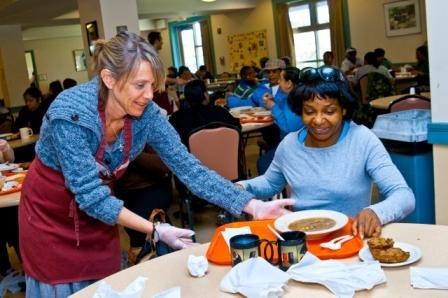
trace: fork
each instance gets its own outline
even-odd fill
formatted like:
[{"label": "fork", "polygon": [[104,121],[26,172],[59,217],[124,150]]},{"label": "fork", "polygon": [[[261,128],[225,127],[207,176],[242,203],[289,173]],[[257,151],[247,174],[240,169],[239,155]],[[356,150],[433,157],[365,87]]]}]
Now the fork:
[{"label": "fork", "polygon": [[321,243],[320,246],[324,248],[327,248],[331,250],[337,250],[341,249],[343,243],[352,239],[353,239],[353,236],[351,235],[345,235],[338,237],[331,240],[327,242]]}]

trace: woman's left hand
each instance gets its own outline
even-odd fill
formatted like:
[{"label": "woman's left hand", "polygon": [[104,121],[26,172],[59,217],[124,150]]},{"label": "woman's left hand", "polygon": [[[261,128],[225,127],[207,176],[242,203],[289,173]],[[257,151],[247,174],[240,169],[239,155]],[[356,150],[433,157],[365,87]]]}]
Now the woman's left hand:
[{"label": "woman's left hand", "polygon": [[364,208],[355,218],[352,227],[353,235],[355,236],[359,235],[362,240],[365,236],[369,237],[373,236],[376,237],[380,236],[381,232],[381,222],[376,214],[373,210],[369,208]]}]

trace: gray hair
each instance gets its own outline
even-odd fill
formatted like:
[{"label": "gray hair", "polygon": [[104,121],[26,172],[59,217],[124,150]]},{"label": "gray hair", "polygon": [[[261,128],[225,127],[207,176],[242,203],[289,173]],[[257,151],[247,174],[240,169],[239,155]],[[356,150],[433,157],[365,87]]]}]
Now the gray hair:
[{"label": "gray hair", "polygon": [[[93,58],[93,68],[98,76],[103,69],[108,69],[116,81],[126,82],[137,70],[138,65],[145,60],[150,63],[153,73],[155,90],[163,91],[165,87],[165,74],[163,64],[156,51],[145,40],[135,33],[124,31],[119,33],[108,41],[100,39],[95,42],[95,48]],[[101,79],[99,81],[99,94],[100,108],[104,108],[107,99],[108,89]]]}]

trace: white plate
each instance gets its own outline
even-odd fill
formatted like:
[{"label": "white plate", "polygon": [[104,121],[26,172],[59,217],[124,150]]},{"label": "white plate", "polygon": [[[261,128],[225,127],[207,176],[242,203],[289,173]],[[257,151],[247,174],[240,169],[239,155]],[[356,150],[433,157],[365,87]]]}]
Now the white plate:
[{"label": "white plate", "polygon": [[[413,245],[407,243],[399,242],[395,242],[394,247],[400,248],[404,251],[406,251],[410,253],[409,257],[406,261],[398,263],[379,263],[384,267],[397,267],[407,265],[415,262],[419,260],[422,256],[421,250],[417,247]],[[368,246],[366,244],[359,252],[359,258],[363,261],[373,261],[375,260],[371,254],[371,253]]]},{"label": "white plate", "polygon": [[10,163],[1,163],[0,166],[0,171],[6,171],[13,170],[17,168],[18,168],[18,164]]},{"label": "white plate", "polygon": [[251,106],[241,106],[239,107],[235,107],[230,109],[230,112],[239,112],[245,110],[249,110],[255,107]]},{"label": "white plate", "polygon": [[327,229],[318,231],[310,232],[306,232],[307,238],[308,240],[312,240],[322,238],[330,233],[340,229],[346,225],[348,221],[348,217],[344,214],[336,211],[328,210],[306,210],[304,211],[300,211],[287,214],[280,217],[275,220],[274,225],[278,231],[282,232],[291,231],[288,227],[291,222],[302,219],[314,217],[325,217],[333,219],[337,223],[331,228]]},{"label": "white plate", "polygon": [[266,116],[270,116],[272,115],[271,111],[261,111],[253,113],[254,116],[258,116],[262,117]]}]

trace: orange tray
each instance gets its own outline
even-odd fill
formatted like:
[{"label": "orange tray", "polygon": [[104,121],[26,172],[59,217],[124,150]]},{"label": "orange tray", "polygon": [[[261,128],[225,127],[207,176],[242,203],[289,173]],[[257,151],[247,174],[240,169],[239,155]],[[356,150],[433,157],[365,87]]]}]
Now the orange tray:
[{"label": "orange tray", "polygon": [[[16,192],[21,191],[22,187],[22,184],[25,177],[21,177],[14,180],[20,183],[15,187],[5,191],[0,191],[0,195],[3,195]],[[5,176],[11,176],[19,173],[17,173],[9,171],[4,171],[3,174]],[[25,170],[24,172],[20,172],[20,175],[21,174],[25,174],[26,172]]]},{"label": "orange tray", "polygon": [[268,123],[273,121],[273,117],[271,116],[255,116],[251,117],[248,117],[240,118],[240,123]]},{"label": "orange tray", "polygon": [[[257,234],[260,238],[272,241],[277,240],[276,236],[267,228],[267,224],[273,225],[274,220],[263,220],[261,221],[244,221],[231,223],[220,226],[215,231],[206,254],[206,256],[209,261],[219,265],[231,265],[231,259],[229,249],[221,233],[226,228],[237,228],[245,226],[249,226],[253,234]],[[310,252],[321,259],[329,259],[346,258],[355,255],[363,246],[363,242],[360,238],[356,237],[344,243],[340,250],[334,251],[320,247],[320,243],[328,241],[336,237],[346,234],[351,234],[352,219],[350,218],[348,223],[341,229],[330,234],[323,238],[311,241],[307,241],[307,247]],[[278,257],[277,250],[274,253],[274,261],[277,261]],[[261,252],[263,257],[264,248],[262,243]]]}]

